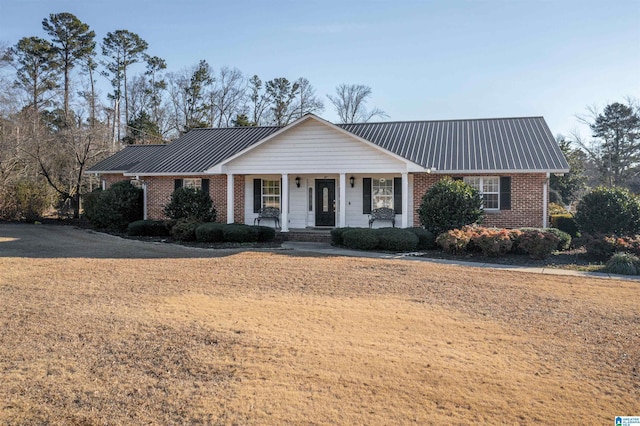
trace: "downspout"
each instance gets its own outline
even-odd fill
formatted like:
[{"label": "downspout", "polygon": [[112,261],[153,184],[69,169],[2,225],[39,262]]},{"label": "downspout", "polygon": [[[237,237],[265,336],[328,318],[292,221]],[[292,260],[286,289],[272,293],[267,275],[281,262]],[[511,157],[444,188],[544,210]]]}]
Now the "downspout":
[{"label": "downspout", "polygon": [[550,178],[550,173],[548,172],[547,171],[543,187],[543,228],[547,228],[548,226],[548,185]]},{"label": "downspout", "polygon": [[148,219],[147,202],[147,186],[146,182],[142,181],[143,197],[143,219],[146,220]]}]

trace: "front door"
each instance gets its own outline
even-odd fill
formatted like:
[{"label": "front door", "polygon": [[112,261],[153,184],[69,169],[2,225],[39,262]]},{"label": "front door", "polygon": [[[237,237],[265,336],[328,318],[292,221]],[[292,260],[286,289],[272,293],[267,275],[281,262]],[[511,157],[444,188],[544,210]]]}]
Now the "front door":
[{"label": "front door", "polygon": [[316,197],[315,226],[335,226],[335,179],[316,179],[315,190],[316,188]]}]

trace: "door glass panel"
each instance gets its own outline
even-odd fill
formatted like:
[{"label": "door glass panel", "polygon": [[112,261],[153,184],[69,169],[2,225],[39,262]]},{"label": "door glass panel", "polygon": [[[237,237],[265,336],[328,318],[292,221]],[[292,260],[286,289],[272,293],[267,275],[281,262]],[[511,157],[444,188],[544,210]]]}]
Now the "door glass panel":
[{"label": "door glass panel", "polygon": [[322,210],[324,212],[328,212],[329,210],[329,189],[326,187],[324,187],[323,190],[323,200],[322,205],[323,203]]}]

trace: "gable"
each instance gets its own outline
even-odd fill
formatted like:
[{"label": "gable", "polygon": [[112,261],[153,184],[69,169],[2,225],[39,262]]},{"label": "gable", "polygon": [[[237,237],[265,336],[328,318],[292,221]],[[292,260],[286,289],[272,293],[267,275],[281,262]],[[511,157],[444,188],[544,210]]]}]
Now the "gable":
[{"label": "gable", "polygon": [[351,173],[364,172],[395,172],[407,169],[407,162],[361,140],[315,119],[309,119],[275,136],[271,139],[230,161],[225,166],[227,172],[237,174],[266,173],[326,173],[347,172]]}]

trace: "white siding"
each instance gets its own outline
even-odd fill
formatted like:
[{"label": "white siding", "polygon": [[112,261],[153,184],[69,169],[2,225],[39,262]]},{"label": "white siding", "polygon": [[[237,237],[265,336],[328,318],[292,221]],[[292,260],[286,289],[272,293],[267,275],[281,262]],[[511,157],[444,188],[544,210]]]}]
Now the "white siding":
[{"label": "white siding", "polygon": [[226,172],[237,174],[256,174],[287,173],[291,174],[312,173],[336,173],[340,172],[353,173],[399,173],[407,170],[407,164],[382,151],[328,126],[313,120],[308,120],[257,147],[243,155],[229,162],[226,166]]}]

